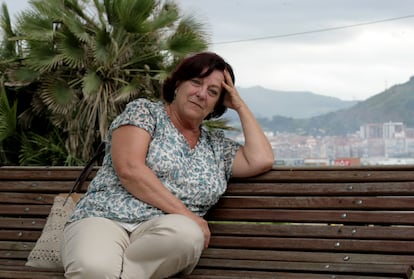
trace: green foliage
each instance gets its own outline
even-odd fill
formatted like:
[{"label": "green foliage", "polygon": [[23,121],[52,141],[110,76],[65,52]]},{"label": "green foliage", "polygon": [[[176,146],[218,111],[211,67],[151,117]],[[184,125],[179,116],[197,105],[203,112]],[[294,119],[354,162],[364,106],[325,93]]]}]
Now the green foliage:
[{"label": "green foliage", "polygon": [[0,94],[0,164],[6,164],[10,162],[11,158],[9,158],[9,154],[12,153],[12,150],[5,150],[5,140],[15,135],[16,129],[16,125],[17,119],[16,121],[17,111],[17,101],[14,101],[13,105],[10,106],[4,86],[2,86]]},{"label": "green foliage", "polygon": [[240,130],[229,125],[228,120],[224,119],[225,118],[221,118],[219,119],[211,120],[207,120],[203,123],[206,128],[211,131],[213,130],[220,129],[226,130],[229,131],[238,131]]},{"label": "green foliage", "polygon": [[5,139],[10,136],[11,136],[15,133],[16,129],[17,106],[17,101],[14,102],[12,106],[10,106],[4,86],[2,86],[0,94],[0,143]]},{"label": "green foliage", "polygon": [[63,166],[84,164],[84,162],[70,155],[66,150],[64,140],[61,138],[60,133],[56,128],[55,130],[44,136],[30,132],[22,135],[22,147],[19,156],[19,161],[20,165],[41,166],[48,162],[50,166],[56,166],[65,165]]},{"label": "green foliage", "polygon": [[[201,26],[196,20],[182,16],[177,5],[171,1],[143,0],[31,0],[29,9],[18,14],[16,26],[12,27],[7,9],[4,5],[0,19],[5,34],[0,52],[6,58],[0,65],[0,72],[8,87],[19,101],[18,116],[21,136],[18,140],[21,147],[20,164],[77,164],[88,160],[93,153],[96,144],[106,139],[109,124],[124,108],[126,104],[133,99],[140,97],[155,99],[160,97],[160,79],[184,56],[190,53],[205,50],[207,46],[207,38]],[[50,144],[45,140],[50,138]]]}]

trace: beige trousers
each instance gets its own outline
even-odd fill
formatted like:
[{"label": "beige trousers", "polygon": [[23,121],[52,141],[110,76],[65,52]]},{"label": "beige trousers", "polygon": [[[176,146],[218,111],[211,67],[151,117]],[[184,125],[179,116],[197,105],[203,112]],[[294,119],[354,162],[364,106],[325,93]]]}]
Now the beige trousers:
[{"label": "beige trousers", "polygon": [[166,278],[181,272],[189,275],[197,263],[202,252],[204,243],[204,237],[200,227],[190,218],[180,215],[170,214],[147,221],[143,223],[130,233],[117,223],[108,219],[94,217],[82,219],[69,225],[65,228],[62,246],[62,258],[65,270],[65,277],[73,279],[103,279],[107,278],[120,279],[156,279]]}]

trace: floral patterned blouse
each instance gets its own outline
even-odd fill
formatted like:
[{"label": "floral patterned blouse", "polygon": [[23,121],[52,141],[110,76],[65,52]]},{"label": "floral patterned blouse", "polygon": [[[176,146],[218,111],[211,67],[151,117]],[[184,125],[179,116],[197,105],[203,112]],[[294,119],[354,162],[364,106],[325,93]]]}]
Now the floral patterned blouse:
[{"label": "floral patterned blouse", "polygon": [[110,151],[111,145],[112,131],[123,125],[133,125],[146,130],[152,137],[146,159],[147,164],[166,187],[175,195],[192,211],[198,215],[203,216],[211,206],[215,204],[226,189],[228,179],[230,178],[233,161],[240,144],[225,137],[223,131],[217,130],[211,133],[203,127],[197,144],[192,150],[184,137],[175,127],[170,120],[166,112],[164,102],[152,102],[146,99],[138,99],[129,103],[126,108],[112,123],[110,127],[106,153],[102,166],[90,184],[87,192],[77,205],[71,217],[69,222],[92,216],[108,218],[119,222],[130,223],[138,223],[166,213],[132,196],[122,185],[113,167]]}]

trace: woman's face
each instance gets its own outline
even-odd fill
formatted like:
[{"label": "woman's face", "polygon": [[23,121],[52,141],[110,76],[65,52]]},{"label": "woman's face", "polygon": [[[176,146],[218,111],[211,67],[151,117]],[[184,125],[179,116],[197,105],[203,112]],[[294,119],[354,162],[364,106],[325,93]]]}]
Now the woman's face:
[{"label": "woman's face", "polygon": [[224,75],[222,71],[214,70],[210,75],[202,78],[196,77],[180,83],[176,89],[176,94],[174,102],[177,106],[176,109],[183,113],[183,116],[192,119],[203,121],[207,115],[209,115],[214,109],[222,91],[222,81],[224,81]]}]

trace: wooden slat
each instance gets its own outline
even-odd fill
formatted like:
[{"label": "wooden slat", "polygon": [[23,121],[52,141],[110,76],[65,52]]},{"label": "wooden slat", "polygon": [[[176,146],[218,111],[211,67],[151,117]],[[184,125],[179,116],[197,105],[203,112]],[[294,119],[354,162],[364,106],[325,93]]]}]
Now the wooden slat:
[{"label": "wooden slat", "polygon": [[318,225],[302,224],[272,224],[246,223],[210,222],[210,228],[213,234],[217,235],[244,236],[248,237],[255,236],[291,237],[307,237],[330,238],[361,239],[374,239],[397,240],[414,240],[414,227],[400,226],[402,227],[390,226],[337,226],[322,224]]},{"label": "wooden slat", "polygon": [[[0,192],[23,192],[46,193],[66,193],[70,191],[74,184],[75,180],[61,181],[57,180],[43,181],[38,180],[30,181],[22,181],[14,180],[4,181],[0,180]],[[82,192],[86,191],[90,181],[85,181],[85,182],[82,188]]]},{"label": "wooden slat", "polygon": [[0,229],[36,229],[41,230],[44,226],[46,222],[46,218],[16,218],[0,217]]},{"label": "wooden slat", "polygon": [[7,250],[0,250],[0,258],[11,259],[22,259],[26,260],[28,256],[30,251],[25,251]]},{"label": "wooden slat", "polygon": [[212,235],[210,243],[210,247],[215,248],[233,248],[242,247],[248,249],[275,249],[301,251],[327,251],[360,252],[383,253],[414,254],[414,241],[396,241],[374,240],[333,239],[303,238],[283,238],[261,237],[252,237],[248,238],[244,237],[220,236],[216,236]]},{"label": "wooden slat", "polygon": [[[326,169],[320,168],[276,168],[272,171],[256,177],[250,178],[243,178],[244,181],[253,181],[257,182],[274,181],[302,181],[311,182],[317,180],[316,182],[324,181],[325,182],[334,181],[338,182],[349,181],[361,181],[365,182],[376,181],[414,181],[414,166],[397,166],[393,167],[389,166],[383,167],[375,166],[377,167],[369,167],[339,168],[331,167]],[[66,180],[76,179],[77,175],[81,172],[82,167],[12,167],[2,166],[0,173],[0,180],[22,180],[26,179],[35,180],[49,180],[57,177],[61,180],[68,179]],[[90,177],[94,175],[97,169],[96,167]],[[237,182],[237,179],[232,180]]]},{"label": "wooden slat", "polygon": [[231,181],[262,182],[269,182],[276,181],[281,182],[285,181],[296,182],[318,183],[325,182],[339,182],[343,183],[352,182],[364,182],[389,181],[393,182],[414,181],[414,167],[410,166],[409,169],[399,171],[397,170],[382,170],[380,169],[368,171],[361,169],[349,170],[351,169],[337,169],[333,168],[328,170],[310,170],[306,169],[276,170],[251,178],[235,179]]},{"label": "wooden slat", "polygon": [[[2,166],[0,169],[0,180],[38,180],[58,180],[62,181],[67,180],[74,182],[81,172],[84,167],[23,167],[25,166],[14,167]],[[97,168],[95,167],[91,172],[88,179],[90,179],[96,174]]]},{"label": "wooden slat", "polygon": [[335,210],[287,210],[265,209],[230,209],[216,208],[215,210],[209,213],[209,220],[228,221],[246,221],[269,222],[308,222],[331,223],[345,224],[354,223],[377,224],[411,225],[414,225],[414,215],[412,211],[379,211]]},{"label": "wooden slat", "polygon": [[28,216],[37,215],[46,216],[50,213],[51,205],[8,205],[0,204],[0,216],[11,216],[9,215]]},{"label": "wooden slat", "polygon": [[265,208],[286,209],[290,208],[303,209],[368,209],[370,210],[375,209],[388,210],[386,209],[399,210],[414,210],[414,197],[362,197],[358,196],[352,197],[304,197],[300,196],[292,197],[251,197],[247,196],[239,197],[230,197],[224,196],[219,202],[218,207],[227,208]]},{"label": "wooden slat", "polygon": [[26,251],[31,251],[31,249],[33,249],[35,241],[30,242],[20,241],[22,240],[19,241],[0,241],[0,250],[7,250]]},{"label": "wooden slat", "polygon": [[4,268],[11,269],[16,268],[20,268],[24,266],[25,266],[26,260],[16,259],[0,259],[0,266]]},{"label": "wooden slat", "polygon": [[42,271],[42,272],[35,270],[23,270],[19,271],[13,270],[4,270],[0,265],[0,278],[9,279],[64,279],[63,273],[62,272],[58,272]]},{"label": "wooden slat", "polygon": [[354,275],[350,275],[330,274],[324,273],[288,272],[275,272],[253,271],[228,270],[226,269],[206,269],[198,268],[190,275],[183,278],[188,279],[271,279],[277,278],[286,279],[353,279],[400,279],[405,277],[400,276],[394,277],[396,276],[372,276]]},{"label": "wooden slat", "polygon": [[312,271],[349,274],[355,273],[359,274],[376,275],[384,275],[403,276],[408,277],[411,272],[411,267],[408,265],[403,265],[365,264],[354,264],[346,263],[348,264],[325,263],[291,262],[269,261],[234,260],[224,259],[226,260],[216,259],[207,259],[201,258],[199,264],[200,267],[226,268],[239,269],[264,270],[271,271]]},{"label": "wooden slat", "polygon": [[228,189],[226,193],[227,196],[236,195],[275,195],[279,196],[287,195],[294,196],[298,195],[317,196],[329,196],[338,195],[342,196],[369,195],[414,195],[414,184],[412,181],[408,182],[395,182],[391,181],[383,182],[363,182],[335,183],[331,182],[327,183],[313,183],[307,182],[303,183],[272,181],[274,182],[268,181],[267,183],[242,181],[244,182],[232,182],[228,185]]},{"label": "wooden slat", "polygon": [[0,240],[6,240],[27,241],[35,241],[39,238],[41,234],[41,230],[0,230]]},{"label": "wooden slat", "polygon": [[228,259],[268,260],[277,261],[302,262],[317,262],[348,263],[371,264],[400,264],[409,265],[414,263],[414,255],[392,255],[386,254],[364,253],[327,252],[315,252],[275,250],[234,249],[228,248],[209,248],[203,252],[202,257],[205,258]]},{"label": "wooden slat", "polygon": [[0,192],[0,203],[5,204],[45,204],[52,205],[56,194],[34,193],[36,194],[30,193],[25,193],[5,192]]}]

